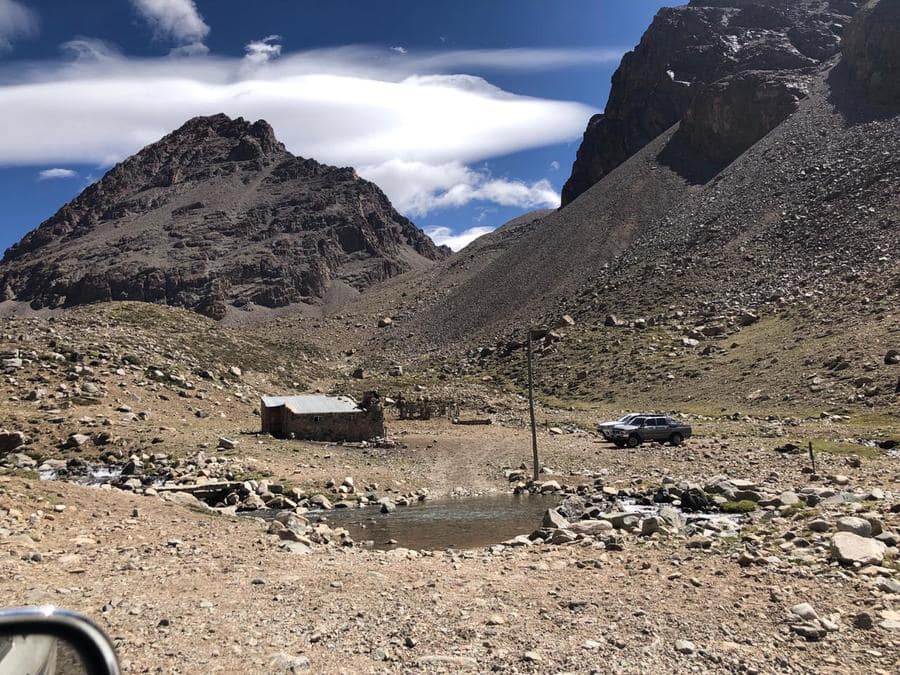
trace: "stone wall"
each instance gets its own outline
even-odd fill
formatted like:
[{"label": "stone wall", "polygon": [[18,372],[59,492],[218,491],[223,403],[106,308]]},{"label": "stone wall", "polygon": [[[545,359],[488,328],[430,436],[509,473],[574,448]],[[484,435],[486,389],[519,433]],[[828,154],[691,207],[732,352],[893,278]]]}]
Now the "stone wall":
[{"label": "stone wall", "polygon": [[262,432],[281,438],[295,438],[304,440],[325,441],[346,441],[355,442],[368,440],[385,435],[383,412],[380,408],[371,410],[348,413],[312,414],[296,415],[284,406],[269,408],[263,406],[261,410]]}]

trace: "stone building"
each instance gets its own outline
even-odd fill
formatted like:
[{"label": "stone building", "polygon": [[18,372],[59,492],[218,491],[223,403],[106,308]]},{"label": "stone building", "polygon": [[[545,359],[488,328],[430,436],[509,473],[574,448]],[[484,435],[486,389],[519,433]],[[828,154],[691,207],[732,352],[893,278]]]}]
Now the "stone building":
[{"label": "stone building", "polygon": [[260,412],[262,432],[280,438],[293,438],[320,441],[362,441],[385,435],[383,407],[379,395],[373,391],[366,394],[362,402],[358,403],[350,396],[307,395],[284,397],[262,396]]}]

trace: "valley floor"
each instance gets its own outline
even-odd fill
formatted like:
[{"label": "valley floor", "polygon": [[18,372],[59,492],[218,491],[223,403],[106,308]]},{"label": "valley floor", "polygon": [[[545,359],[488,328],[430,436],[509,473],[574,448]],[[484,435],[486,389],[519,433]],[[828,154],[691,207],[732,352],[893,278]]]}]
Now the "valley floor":
[{"label": "valley floor", "polygon": [[[852,491],[884,490],[883,500],[776,512],[768,521],[754,516],[739,538],[713,539],[709,548],[693,548],[685,535],[627,536],[622,551],[604,550],[594,541],[454,552],[369,551],[356,548],[317,548],[307,556],[285,552],[259,521],[211,513],[128,492],[45,481],[15,471],[0,475],[0,589],[5,605],[58,604],[92,616],[115,642],[127,673],[326,672],[654,672],[682,670],[732,672],[896,672],[900,666],[898,567],[889,556],[881,566],[841,567],[826,559],[795,559],[789,540],[800,536],[817,541],[805,528],[813,517],[829,520],[861,509],[878,516],[886,530],[898,529],[900,481],[896,458],[877,452],[850,462],[842,449],[822,444],[818,459],[819,486],[834,485],[834,475],[844,474]],[[275,480],[323,486],[325,480],[353,476],[358,485],[375,483],[402,493],[424,487],[436,495],[510,491],[503,467],[516,467],[531,454],[526,429],[501,426],[464,428],[437,421],[391,423],[392,436],[406,446],[392,450],[369,450],[241,436],[240,453]],[[681,448],[645,446],[635,451],[617,449],[588,434],[540,434],[544,463],[562,485],[601,483],[624,489],[660,485],[667,478],[705,483],[718,473],[751,480],[770,492],[810,486],[803,456],[782,456],[773,450],[782,440],[761,434],[758,422],[739,420],[723,425],[699,421],[698,436]],[[786,618],[798,603],[807,603],[838,627],[819,641],[809,641],[792,632]],[[821,435],[831,423],[812,420],[802,434]],[[760,555],[752,565],[739,564],[748,548]],[[875,622],[870,629],[859,628],[861,612]],[[246,430],[243,419],[230,425]]]}]

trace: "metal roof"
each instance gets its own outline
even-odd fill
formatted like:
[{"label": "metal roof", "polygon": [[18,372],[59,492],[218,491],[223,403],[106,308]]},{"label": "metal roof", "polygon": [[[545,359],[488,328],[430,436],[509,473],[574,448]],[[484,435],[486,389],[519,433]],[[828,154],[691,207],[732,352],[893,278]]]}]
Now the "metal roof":
[{"label": "metal roof", "polygon": [[284,397],[265,396],[261,398],[263,406],[269,408],[285,406],[292,412],[299,415],[308,414],[353,413],[363,412],[356,402],[351,396],[331,396],[315,394]]}]

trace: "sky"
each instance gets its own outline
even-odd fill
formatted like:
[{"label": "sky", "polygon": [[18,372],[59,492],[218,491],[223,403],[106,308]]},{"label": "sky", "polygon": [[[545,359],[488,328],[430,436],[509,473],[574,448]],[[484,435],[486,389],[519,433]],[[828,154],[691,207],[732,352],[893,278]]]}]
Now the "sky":
[{"label": "sky", "polygon": [[398,209],[438,241],[456,249],[526,211],[557,206],[588,119],[605,105],[612,75],[623,53],[636,44],[663,2],[647,0],[253,0],[0,0],[0,251],[7,248],[117,163],[195,116],[219,113],[268,120],[291,153],[354,169],[380,186]]}]

